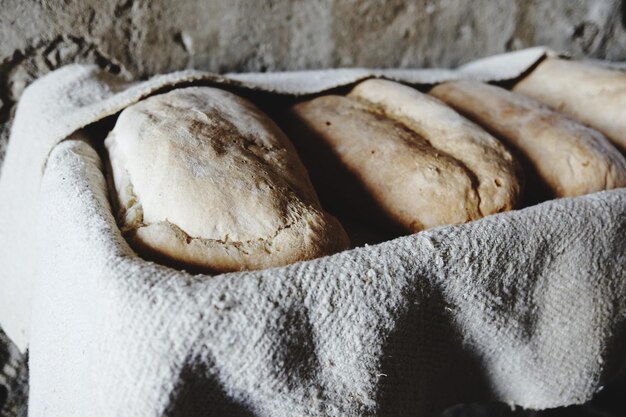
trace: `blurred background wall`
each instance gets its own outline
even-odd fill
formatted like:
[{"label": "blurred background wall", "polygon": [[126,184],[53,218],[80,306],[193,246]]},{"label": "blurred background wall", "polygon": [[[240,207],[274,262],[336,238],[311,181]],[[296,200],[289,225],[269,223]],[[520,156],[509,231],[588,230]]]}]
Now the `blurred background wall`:
[{"label": "blurred background wall", "polygon": [[35,78],[57,67],[74,62],[95,63],[127,77],[145,77],[157,73],[187,68],[195,68],[218,72],[241,71],[265,71],[352,66],[379,67],[406,67],[455,66],[478,57],[542,44],[581,57],[626,60],[626,5],[622,0],[205,0],[0,0],[0,162],[8,134],[8,125],[14,105],[24,87]]},{"label": "blurred background wall", "polygon": [[[244,71],[266,71],[354,66],[373,67],[452,67],[482,56],[539,45],[580,56],[626,62],[626,0],[294,0],[0,0],[0,166],[9,134],[9,130],[16,103],[25,86],[41,75],[69,63],[94,63],[128,78],[144,78],[153,74],[187,68],[195,68],[217,72]],[[25,358],[18,354],[0,330],[0,417],[24,415],[27,384]]]}]

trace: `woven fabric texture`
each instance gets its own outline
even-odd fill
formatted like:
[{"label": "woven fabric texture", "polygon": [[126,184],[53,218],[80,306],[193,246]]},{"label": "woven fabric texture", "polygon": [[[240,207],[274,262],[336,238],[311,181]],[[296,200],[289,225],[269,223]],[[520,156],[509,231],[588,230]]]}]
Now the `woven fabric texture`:
[{"label": "woven fabric texture", "polygon": [[[195,72],[168,74],[145,82],[125,83],[93,67],[72,66],[54,72],[29,87],[20,102],[0,182],[0,324],[22,350],[29,346],[30,389],[29,412],[30,416],[351,416],[432,415],[457,402],[497,400],[536,409],[585,402],[623,368],[626,344],[626,190],[622,189],[571,199],[562,199],[456,226],[443,227],[283,268],[209,276],[192,275],[142,260],[134,254],[120,234],[110,210],[96,137],[83,128],[116,113],[147,95],[180,85],[207,84],[259,89],[281,94],[309,93],[351,83],[371,75],[403,79],[401,74],[353,70],[290,74],[282,86],[279,74],[224,77]],[[480,78],[480,65],[486,65],[485,79],[508,78],[516,61],[518,75],[536,61],[537,50],[503,58],[470,65],[472,75]],[[407,82],[433,82],[435,71],[405,73]]]}]

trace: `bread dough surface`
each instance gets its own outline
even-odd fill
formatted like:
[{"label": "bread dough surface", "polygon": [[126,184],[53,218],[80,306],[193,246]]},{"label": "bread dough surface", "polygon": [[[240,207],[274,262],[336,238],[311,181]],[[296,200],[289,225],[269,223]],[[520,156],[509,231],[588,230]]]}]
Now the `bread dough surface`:
[{"label": "bread dough surface", "polygon": [[151,97],[125,109],[105,142],[109,155],[121,228],[141,252],[150,252],[181,264],[220,271],[274,266],[331,253],[346,247],[346,236],[338,222],[322,210],[307,174],[290,142],[275,124],[250,102],[227,91],[208,87],[190,87]]}]

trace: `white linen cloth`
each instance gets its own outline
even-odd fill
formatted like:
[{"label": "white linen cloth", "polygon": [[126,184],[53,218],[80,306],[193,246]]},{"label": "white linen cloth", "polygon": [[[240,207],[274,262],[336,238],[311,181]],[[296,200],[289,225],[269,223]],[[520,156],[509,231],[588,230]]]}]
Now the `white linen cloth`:
[{"label": "white linen cloth", "polygon": [[456,226],[443,227],[287,267],[214,276],[192,275],[143,260],[134,254],[120,234],[110,210],[100,160],[83,128],[116,113],[146,96],[182,85],[205,84],[262,90],[279,94],[308,94],[351,83],[373,75],[415,83],[427,83],[468,76],[489,80],[515,78],[547,53],[539,48],[476,62],[458,70],[335,70],[293,73],[216,75],[187,71],[155,77],[145,82],[127,83],[92,66],[69,66],[50,74],[31,85],[20,100],[0,181],[0,325],[22,350],[30,347],[30,416],[112,416],[429,416],[456,402],[498,400],[536,409],[585,402],[624,367],[626,336],[626,189],[558,200]]}]

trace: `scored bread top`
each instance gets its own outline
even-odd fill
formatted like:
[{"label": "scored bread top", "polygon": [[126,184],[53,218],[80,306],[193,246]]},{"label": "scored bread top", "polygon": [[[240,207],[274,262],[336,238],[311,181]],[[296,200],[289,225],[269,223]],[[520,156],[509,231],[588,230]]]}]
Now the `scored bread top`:
[{"label": "scored bread top", "polygon": [[473,177],[473,186],[480,200],[478,210],[483,216],[512,209],[518,202],[521,193],[520,178],[522,174],[520,168],[509,151],[495,138],[479,126],[470,121],[439,100],[410,87],[391,81],[376,79],[371,79],[358,84],[348,95],[365,101],[386,116],[401,123],[406,127],[415,132],[435,149],[448,155],[467,169],[467,173]]},{"label": "scored bread top", "polygon": [[274,266],[331,253],[347,246],[347,237],[336,220],[323,211],[306,172],[290,142],[275,124],[250,102],[227,91],[208,87],[190,87],[151,97],[125,109],[105,142],[109,154],[119,211],[120,227],[140,249],[186,265],[220,271]]},{"label": "scored bread top", "polygon": [[[348,204],[361,211],[360,200],[372,199],[382,215],[411,232],[446,224],[462,223],[514,207],[520,195],[519,169],[507,150],[488,134],[441,103],[407,87],[386,81],[372,80],[361,83],[347,96],[328,95],[296,104],[289,112],[291,130],[297,131],[301,125],[308,134],[298,137],[304,148],[307,142],[331,148],[331,152],[364,192]],[[344,198],[354,186],[334,179],[326,179],[327,183],[319,186],[334,187],[337,198]],[[317,171],[325,169],[318,160]]]}]

